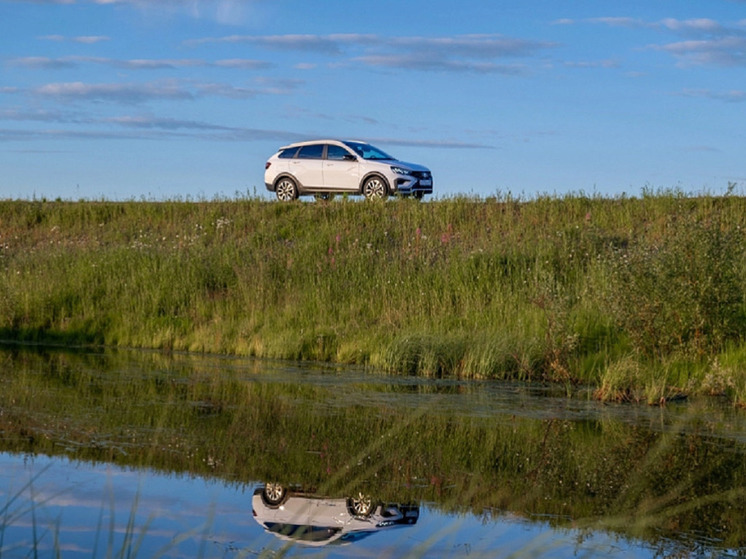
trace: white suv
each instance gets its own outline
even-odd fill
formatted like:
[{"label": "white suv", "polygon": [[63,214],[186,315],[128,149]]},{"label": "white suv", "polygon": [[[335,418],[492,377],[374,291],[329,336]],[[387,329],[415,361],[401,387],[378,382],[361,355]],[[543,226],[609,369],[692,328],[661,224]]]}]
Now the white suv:
[{"label": "white suv", "polygon": [[252,499],[252,510],[254,519],[268,532],[285,541],[293,541],[309,546],[324,546],[330,544],[349,544],[387,528],[400,526],[412,526],[417,523],[420,513],[419,505],[376,502],[363,493],[351,498],[335,498],[292,492],[278,483],[270,483],[255,490]]},{"label": "white suv", "polygon": [[420,199],[426,194],[432,194],[433,185],[431,171],[423,166],[399,161],[370,144],[358,141],[316,140],[296,143],[283,147],[265,163],[265,184],[268,190],[274,192],[280,201],[291,201],[303,195],[312,194],[326,200],[336,193],[363,194],[367,199],[384,198],[391,193]]}]

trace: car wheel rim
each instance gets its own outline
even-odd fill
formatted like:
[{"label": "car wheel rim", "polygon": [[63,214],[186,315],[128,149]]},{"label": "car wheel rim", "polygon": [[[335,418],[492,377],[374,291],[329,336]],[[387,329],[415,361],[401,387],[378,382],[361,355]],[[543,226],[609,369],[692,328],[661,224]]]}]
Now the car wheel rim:
[{"label": "car wheel rim", "polygon": [[352,503],[352,509],[355,514],[361,516],[366,516],[370,514],[372,509],[372,503],[371,498],[361,493],[358,496],[351,499]]},{"label": "car wheel rim", "polygon": [[294,185],[290,181],[284,180],[279,183],[277,187],[277,197],[282,201],[290,201],[294,200],[295,196],[295,189]]},{"label": "car wheel rim", "polygon": [[284,491],[282,485],[275,483],[270,483],[265,486],[265,493],[267,500],[274,503],[278,502],[282,499]]},{"label": "car wheel rim", "polygon": [[369,199],[382,198],[385,196],[385,187],[383,183],[380,179],[370,179],[366,184],[364,195]]}]

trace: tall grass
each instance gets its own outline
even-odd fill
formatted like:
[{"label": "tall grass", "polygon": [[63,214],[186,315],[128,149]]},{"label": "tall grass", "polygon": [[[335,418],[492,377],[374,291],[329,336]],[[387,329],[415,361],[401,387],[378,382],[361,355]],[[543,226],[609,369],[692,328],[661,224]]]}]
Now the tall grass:
[{"label": "tall grass", "polygon": [[[730,364],[729,397],[744,402],[741,361],[744,338],[744,221],[746,199],[734,195],[689,197],[678,191],[646,192],[641,198],[568,195],[523,200],[506,194],[486,199],[456,197],[423,204],[401,199],[380,205],[355,202],[281,204],[252,199],[193,202],[0,202],[0,339],[134,347],[367,364],[392,372],[484,378],[513,378],[597,385],[599,397],[654,400],[650,378],[618,374],[625,367],[654,372],[663,395],[708,392],[705,380],[714,362]],[[689,364],[674,374],[659,374],[682,360]]]}]

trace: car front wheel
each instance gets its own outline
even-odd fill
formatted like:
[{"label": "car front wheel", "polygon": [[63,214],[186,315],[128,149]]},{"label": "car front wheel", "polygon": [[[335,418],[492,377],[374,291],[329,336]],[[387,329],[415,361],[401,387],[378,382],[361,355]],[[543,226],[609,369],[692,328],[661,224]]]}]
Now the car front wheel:
[{"label": "car front wheel", "polygon": [[292,179],[285,177],[278,182],[276,186],[276,195],[279,201],[288,202],[298,199],[298,190],[296,184]]},{"label": "car front wheel", "polygon": [[376,200],[385,199],[388,193],[386,183],[382,178],[375,176],[367,178],[363,186],[363,194],[367,200]]},{"label": "car front wheel", "polygon": [[353,516],[360,517],[366,517],[371,515],[373,511],[373,503],[371,497],[362,493],[358,493],[358,495],[349,499],[348,500],[348,507]]}]

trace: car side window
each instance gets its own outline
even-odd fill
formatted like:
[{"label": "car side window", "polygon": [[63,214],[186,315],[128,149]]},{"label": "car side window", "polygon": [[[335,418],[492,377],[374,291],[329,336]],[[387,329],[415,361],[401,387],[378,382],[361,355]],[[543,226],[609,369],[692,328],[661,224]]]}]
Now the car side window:
[{"label": "car side window", "polygon": [[282,150],[278,157],[278,158],[283,159],[292,159],[295,155],[297,153],[298,149],[297,147],[292,147],[294,148],[290,148]]},{"label": "car side window", "polygon": [[327,160],[344,160],[345,156],[351,155],[348,151],[340,146],[334,145],[327,145]]},{"label": "car side window", "polygon": [[324,144],[314,144],[312,145],[307,145],[302,147],[298,153],[297,157],[300,159],[321,159],[323,156]]}]

